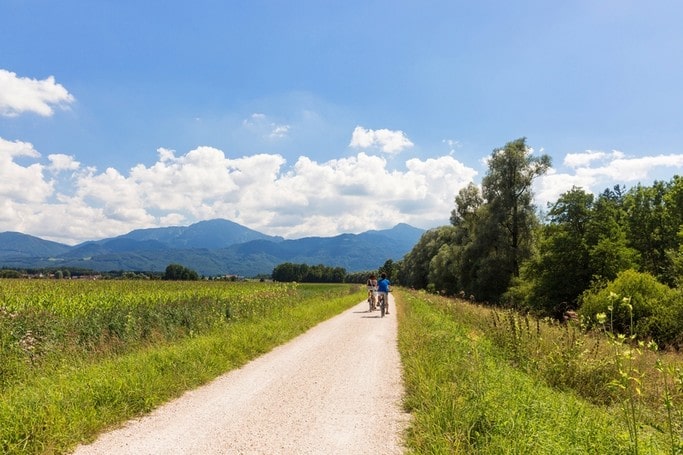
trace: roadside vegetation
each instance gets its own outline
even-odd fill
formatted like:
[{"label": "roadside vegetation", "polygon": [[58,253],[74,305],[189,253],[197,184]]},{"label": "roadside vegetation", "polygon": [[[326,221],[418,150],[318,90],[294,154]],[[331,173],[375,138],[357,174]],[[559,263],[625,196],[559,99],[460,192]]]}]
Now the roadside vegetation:
[{"label": "roadside vegetation", "polygon": [[[683,339],[683,177],[627,189],[619,184],[596,195],[576,186],[543,208],[532,205],[534,181],[550,169],[550,157],[533,152],[523,137],[493,150],[488,161],[489,168],[480,185],[470,184],[457,193],[449,224],[427,231],[409,253],[393,267],[392,282],[425,292],[406,294],[406,319],[401,333],[409,387],[409,403],[418,417],[410,441],[419,453],[683,453],[682,375],[679,354]],[[541,415],[550,422],[550,427],[542,423]],[[504,439],[517,445],[504,446]]]},{"label": "roadside vegetation", "polygon": [[576,186],[545,207],[534,207],[533,183],[550,169],[550,156],[534,152],[523,137],[493,150],[488,160],[489,169],[479,185],[472,183],[458,191],[448,225],[428,230],[404,258],[392,265],[391,282],[422,292],[402,294],[407,302],[400,336],[408,386],[408,407],[417,415],[409,439],[416,453],[683,453],[683,375],[679,353],[683,343],[683,177],[628,189],[619,184],[596,195]]},{"label": "roadside vegetation", "polygon": [[414,417],[406,438],[410,453],[455,454],[683,454],[683,363],[677,354],[660,352],[653,343],[648,346],[609,332],[609,315],[598,328],[589,329],[576,320],[561,324],[548,318],[538,319],[515,311],[490,308],[460,299],[447,298],[423,292],[397,289],[394,294],[399,312],[399,346],[403,363],[406,391],[405,406]]},{"label": "roadside vegetation", "polygon": [[365,295],[365,290],[355,285],[155,281],[109,281],[19,280],[0,280],[0,454],[65,454],[78,443],[92,439],[102,430],[149,411],[160,404],[245,363],[249,360],[292,338],[318,323],[358,303]]},{"label": "roadside vegetation", "polygon": [[480,186],[471,183],[457,194],[449,225],[427,231],[413,249],[396,266],[392,281],[401,285],[444,295],[461,296],[492,307],[513,308],[539,316],[562,320],[569,311],[595,323],[597,313],[605,313],[609,304],[604,294],[615,293],[622,298],[631,298],[632,312],[628,313],[625,306],[614,307],[614,329],[628,336],[635,335],[642,341],[654,340],[661,348],[680,349],[683,345],[683,295],[680,287],[683,277],[683,178],[675,176],[669,181],[656,181],[650,186],[638,185],[628,190],[619,185],[594,195],[579,187],[572,188],[546,207],[534,207],[532,190],[535,179],[549,171],[549,156],[534,153],[522,137],[492,151],[488,170]]}]

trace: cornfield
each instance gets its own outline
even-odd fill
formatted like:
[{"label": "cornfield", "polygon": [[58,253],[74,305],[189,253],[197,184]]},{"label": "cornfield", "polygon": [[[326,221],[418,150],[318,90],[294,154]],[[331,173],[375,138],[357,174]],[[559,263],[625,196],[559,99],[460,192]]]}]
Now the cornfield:
[{"label": "cornfield", "polygon": [[220,325],[264,315],[281,310],[299,299],[302,285],[279,283],[241,283],[210,281],[195,282],[149,281],[22,280],[0,280],[0,359],[0,390],[43,368],[63,362],[63,358],[95,358],[129,351],[149,343],[164,342],[198,334]]}]

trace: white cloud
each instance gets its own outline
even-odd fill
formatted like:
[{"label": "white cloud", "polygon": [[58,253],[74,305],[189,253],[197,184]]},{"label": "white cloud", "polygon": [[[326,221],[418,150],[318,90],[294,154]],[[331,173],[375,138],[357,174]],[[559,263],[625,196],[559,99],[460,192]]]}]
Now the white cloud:
[{"label": "white cloud", "polygon": [[262,113],[254,113],[242,121],[242,125],[247,129],[257,134],[266,139],[276,140],[287,137],[291,127],[286,124],[279,124],[273,121],[266,115]]},{"label": "white cloud", "polygon": [[66,171],[73,171],[77,170],[80,166],[79,162],[75,160],[73,156],[62,154],[51,154],[47,156],[51,163],[50,168],[53,172]]},{"label": "white cloud", "polygon": [[598,180],[591,176],[584,174],[577,174],[559,173],[554,169],[550,169],[547,173],[536,180],[534,186],[535,204],[541,209],[545,209],[548,203],[556,202],[560,195],[570,190],[574,186],[583,188],[587,191],[592,191]]},{"label": "white cloud", "polygon": [[0,137],[0,158],[8,162],[14,157],[31,157],[36,158],[41,155],[37,152],[32,144],[28,142],[16,141],[9,141]]},{"label": "white cloud", "polygon": [[22,166],[14,161],[14,157],[40,158],[40,154],[34,149],[31,143],[17,141],[11,142],[0,137],[0,199],[6,199],[10,201],[20,201],[26,203],[34,203],[46,200],[53,193],[53,182],[45,179],[43,172],[43,166],[38,163],[34,163],[27,166]]},{"label": "white cloud", "polygon": [[397,154],[406,149],[413,147],[414,144],[408,139],[404,132],[400,131],[393,131],[386,129],[372,130],[357,126],[353,131],[351,140],[349,146],[360,149],[377,148],[383,152],[389,154]]},{"label": "white cloud", "polygon": [[621,179],[626,182],[636,182],[637,180],[644,179],[656,168],[683,168],[683,155],[679,154],[649,156],[634,158],[616,158],[603,168],[597,170],[614,179]]},{"label": "white cloud", "polygon": [[624,153],[614,150],[610,152],[593,151],[587,150],[586,152],[567,154],[564,160],[564,164],[571,168],[571,172],[559,172],[553,169],[536,181],[535,192],[537,203],[543,208],[550,202],[556,201],[560,195],[569,190],[574,186],[580,187],[587,191],[597,194],[616,185],[625,185],[627,188],[638,183],[649,185],[653,178],[661,169],[665,169],[670,176],[673,169],[683,170],[683,154],[675,154],[637,157],[627,157]]},{"label": "white cloud", "polygon": [[[126,172],[111,168],[99,172],[66,155],[49,155],[43,164],[41,156],[30,143],[0,139],[0,231],[13,230],[71,244],[83,241],[118,235],[140,228],[190,224],[203,219],[225,218],[265,233],[287,237],[325,236],[387,228],[401,222],[424,228],[447,224],[457,192],[475,179],[477,173],[450,155],[426,159],[410,158],[401,165],[392,160],[390,168],[385,157],[360,151],[354,156],[321,162],[302,155],[291,165],[280,155],[270,154],[230,157],[217,148],[201,146],[182,154],[160,147],[157,161],[149,166],[138,165]],[[683,168],[683,154],[632,158],[613,153],[597,156],[587,151],[586,159],[570,159],[577,167],[564,172],[553,169],[535,182],[536,203],[541,209],[575,185],[596,193],[616,184],[636,183],[648,177],[657,169]]]},{"label": "white cloud", "polygon": [[286,137],[288,132],[289,132],[290,126],[288,125],[273,125],[273,127],[270,133],[270,137],[273,138],[279,138]]},{"label": "white cloud", "polygon": [[[410,159],[405,164],[405,171],[389,170],[385,158],[360,152],[355,156],[320,163],[302,155],[290,168],[281,155],[260,154],[233,158],[213,147],[199,147],[180,156],[168,149],[158,149],[158,161],[150,166],[138,165],[125,174],[111,167],[100,173],[91,168],[82,169],[77,161],[65,155],[50,155],[49,160],[54,169],[77,171],[69,175],[56,173],[60,186],[45,177],[43,165],[37,162],[22,167],[7,154],[6,164],[12,164],[15,178],[7,188],[27,188],[29,178],[32,186],[44,190],[36,196],[20,198],[20,191],[9,194],[0,218],[0,231],[17,230],[53,240],[71,243],[121,234],[137,228],[186,224],[205,219],[226,218],[262,232],[293,238],[315,235],[324,236],[386,228],[403,221],[424,228],[447,222],[455,195],[476,173],[449,156],[428,160]],[[37,160],[41,157],[30,145],[5,142],[15,149]],[[72,191],[57,191],[64,185],[71,185]]]},{"label": "white cloud", "polygon": [[55,82],[55,78],[51,76],[43,80],[39,80],[22,77],[18,77],[15,73],[0,69],[0,116],[14,117],[27,112],[34,113],[45,117],[53,116],[53,106],[64,107],[73,102],[74,98],[63,86]]},{"label": "white cloud", "polygon": [[599,151],[586,150],[585,152],[577,153],[570,153],[566,155],[563,164],[572,168],[580,168],[585,167],[596,161],[610,161],[610,160],[623,158],[624,154],[618,151],[614,150],[610,153]]}]

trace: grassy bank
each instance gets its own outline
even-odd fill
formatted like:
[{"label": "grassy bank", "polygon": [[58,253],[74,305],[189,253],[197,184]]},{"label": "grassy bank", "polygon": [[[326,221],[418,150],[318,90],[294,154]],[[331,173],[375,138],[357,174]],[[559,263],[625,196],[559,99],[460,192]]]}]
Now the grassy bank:
[{"label": "grassy bank", "polygon": [[[678,453],[668,431],[648,425],[641,402],[637,402],[639,413],[637,442],[633,439],[628,418],[624,418],[621,398],[629,394],[615,391],[598,405],[592,391],[587,398],[566,382],[552,384],[549,379],[560,373],[549,374],[549,369],[564,370],[559,365],[575,362],[576,351],[560,359],[565,349],[562,328],[552,333],[530,322],[526,337],[532,332],[539,335],[532,341],[521,339],[519,321],[513,326],[496,325],[496,312],[466,303],[398,289],[393,295],[399,303],[400,319],[399,346],[405,369],[406,407],[414,416],[406,439],[410,453],[423,454],[624,454],[635,453]],[[614,390],[614,381],[621,377],[616,357],[612,355],[612,360],[595,361],[590,374],[583,378],[602,385],[602,390]],[[543,337],[555,337],[553,341],[544,340],[555,348],[544,347]],[[506,340],[501,339],[500,330],[509,333]],[[537,357],[521,352],[536,350]]]},{"label": "grassy bank", "polygon": [[[60,360],[54,352],[47,363],[33,367],[33,375],[22,373],[20,382],[16,377],[2,389],[0,396],[0,452],[4,454],[49,454],[66,453],[80,442],[91,440],[104,429],[146,412],[189,389],[194,388],[300,334],[309,328],[364,299],[365,293],[349,286],[327,286],[301,285],[275,308],[266,311],[261,300],[253,314],[243,308],[242,313],[251,315],[238,318],[222,318],[222,322],[212,322],[200,332],[188,330],[170,339],[151,338],[143,343],[136,338],[131,348],[108,349],[103,356],[100,348],[90,356],[81,350],[64,352]],[[247,303],[233,302],[233,308]]]}]

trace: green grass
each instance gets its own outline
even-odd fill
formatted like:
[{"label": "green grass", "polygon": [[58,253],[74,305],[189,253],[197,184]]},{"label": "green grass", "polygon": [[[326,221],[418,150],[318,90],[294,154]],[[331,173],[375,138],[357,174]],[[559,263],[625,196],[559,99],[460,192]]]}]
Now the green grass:
[{"label": "green grass", "polygon": [[151,344],[124,354],[97,359],[91,363],[81,358],[73,359],[65,358],[62,365],[49,371],[40,370],[35,377],[3,389],[0,395],[0,454],[52,454],[67,453],[81,442],[93,440],[102,430],[147,412],[175,397],[245,363],[251,359],[296,336],[318,323],[356,304],[364,298],[364,293],[350,287],[309,286],[302,300],[265,315],[216,326],[204,333],[183,338],[170,343]]},{"label": "green grass", "polygon": [[[634,454],[627,427],[611,409],[593,404],[571,391],[562,391],[549,386],[542,375],[530,374],[509,351],[492,342],[489,335],[477,319],[482,317],[472,305],[464,312],[454,311],[453,305],[469,305],[399,289],[393,295],[399,303],[399,347],[404,365],[404,379],[406,387],[405,407],[414,416],[406,437],[409,454]],[[639,453],[668,453],[661,433],[643,429],[644,434]]]}]

